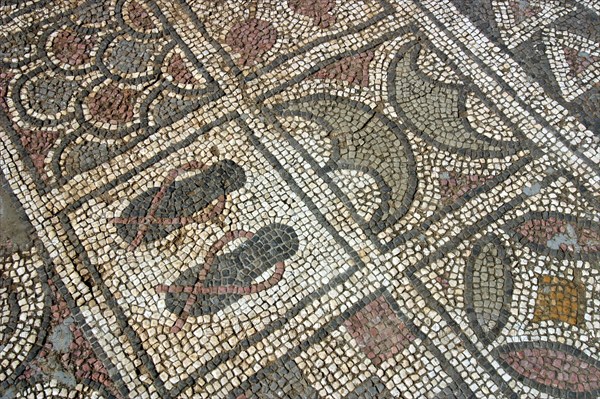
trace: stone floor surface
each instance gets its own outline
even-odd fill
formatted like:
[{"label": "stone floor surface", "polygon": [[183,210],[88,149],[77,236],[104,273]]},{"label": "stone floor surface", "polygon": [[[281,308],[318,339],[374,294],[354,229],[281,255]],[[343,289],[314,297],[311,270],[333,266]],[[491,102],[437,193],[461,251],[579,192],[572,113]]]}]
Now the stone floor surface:
[{"label": "stone floor surface", "polygon": [[598,398],[600,387],[600,0],[0,0],[0,398],[172,398],[291,399],[342,398]]}]

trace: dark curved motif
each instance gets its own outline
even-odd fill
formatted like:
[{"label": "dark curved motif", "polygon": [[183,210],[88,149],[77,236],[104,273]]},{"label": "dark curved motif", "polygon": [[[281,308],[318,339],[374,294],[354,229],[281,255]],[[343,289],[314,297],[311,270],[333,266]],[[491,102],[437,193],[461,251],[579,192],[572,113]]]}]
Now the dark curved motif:
[{"label": "dark curved motif", "polygon": [[0,67],[9,68],[18,68],[38,58],[39,56],[39,42],[40,30],[39,26],[32,26],[28,31],[14,32],[0,36]]},{"label": "dark curved motif", "polygon": [[116,17],[120,25],[124,27],[125,31],[134,37],[144,37],[148,38],[155,37],[159,37],[163,35],[166,27],[161,22],[159,18],[151,7],[145,1],[129,0],[131,1],[122,0],[118,0],[116,6]]},{"label": "dark curved motif", "polygon": [[[40,349],[46,334],[45,327],[48,318],[49,298],[44,295],[42,285],[36,269],[19,261],[14,262],[13,257],[0,258],[0,364],[0,390],[5,389],[15,382],[27,367],[27,362],[34,358]],[[15,272],[16,268],[27,271],[21,277]]]},{"label": "dark curved motif", "polygon": [[495,339],[506,324],[510,315],[510,307],[512,295],[513,282],[510,267],[510,259],[497,237],[493,236],[488,236],[478,241],[474,246],[465,271],[465,308],[470,325],[482,342],[487,345]]},{"label": "dark curved motif", "polygon": [[514,143],[507,141],[499,141],[478,133],[470,124],[466,117],[466,102],[468,91],[468,86],[461,83],[446,83],[434,80],[421,71],[417,63],[419,56],[425,49],[422,45],[417,43],[409,47],[397,55],[391,65],[389,74],[388,87],[389,98],[397,113],[404,118],[430,143],[442,149],[475,158],[488,157],[502,157],[516,153],[517,148]]},{"label": "dark curved motif", "polygon": [[[282,278],[285,267],[283,262],[291,257],[297,252],[299,244],[298,238],[294,229],[286,225],[274,223],[260,229],[255,233],[243,231],[234,231],[227,234],[212,246],[204,264],[186,270],[171,285],[160,285],[156,287],[157,292],[166,294],[166,306],[168,310],[178,315],[178,319],[171,331],[176,332],[181,329],[189,315],[198,316],[216,313],[238,300],[241,296],[263,291],[277,284]],[[239,238],[248,239],[228,254],[215,255],[228,243]],[[270,277],[266,280],[259,282],[254,281],[270,268],[274,269]]]},{"label": "dark curved motif", "polygon": [[151,104],[149,108],[149,113],[152,115],[154,123],[159,126],[164,126],[173,123],[182,117],[182,116],[192,112],[198,108],[201,103],[198,99],[191,96],[185,97],[167,90],[165,90],[157,96],[155,100]]},{"label": "dark curved motif", "polygon": [[[330,183],[332,190],[350,207],[354,207],[347,197],[325,174],[334,170],[354,169],[370,175],[377,183],[380,196],[380,206],[369,220],[364,220],[355,214],[358,222],[369,226],[371,231],[378,232],[395,223],[406,213],[413,200],[417,185],[417,179],[415,161],[408,141],[400,127],[380,113],[361,103],[340,97],[320,94],[280,105],[274,108],[278,115],[287,116],[296,116],[317,123],[327,132],[333,148],[333,154],[324,167],[315,166]],[[293,132],[289,132],[288,139],[299,147],[299,143],[295,142]]]},{"label": "dark curved motif", "polygon": [[[110,220],[116,225],[118,235],[128,243],[131,251],[141,244],[151,242],[165,237],[173,231],[187,224],[194,222],[205,222],[222,211],[226,195],[243,187],[246,181],[245,171],[237,164],[230,160],[224,160],[210,166],[194,162],[170,171],[161,186],[150,189],[137,196],[123,211],[121,216]],[[180,180],[174,180],[183,172],[199,170],[199,174]],[[210,204],[216,200],[217,204],[207,210]]]},{"label": "dark curved motif", "polygon": [[514,344],[509,344],[497,349],[496,357],[503,368],[516,379],[540,391],[557,397],[580,398],[592,398],[600,395],[600,361],[589,356],[574,347],[564,344],[545,342],[523,342]]},{"label": "dark curved motif", "polygon": [[[56,168],[55,175],[60,176],[71,177],[83,172],[90,170],[104,162],[110,158],[110,150],[109,145],[105,142],[81,141],[71,146],[70,150],[66,155],[63,161],[62,170]],[[65,142],[58,146],[59,151],[63,150],[65,146],[72,142],[65,140]]]},{"label": "dark curved motif", "polygon": [[0,325],[0,345],[3,347],[8,344],[10,339],[15,332],[15,326],[17,325],[20,312],[20,308],[18,302],[18,291],[15,289],[19,288],[11,278],[4,278],[0,276],[0,297],[2,313],[1,313],[6,322]]},{"label": "dark curved motif", "polygon": [[[72,118],[73,113],[67,111],[69,107],[80,88],[78,83],[60,75],[53,75],[44,71],[34,76],[24,75],[15,85],[15,90],[13,94],[15,105],[19,112],[29,121],[36,125],[56,125]],[[41,116],[34,116],[30,113],[36,113]],[[48,93],[54,93],[54,95],[48,95]]]},{"label": "dark curved motif", "polygon": [[[600,223],[576,217],[572,215],[552,211],[550,212],[531,212],[510,221],[504,228],[515,236],[515,239],[538,253],[549,255],[559,259],[578,259],[592,261],[600,260]],[[591,262],[593,267],[600,268],[599,262]]]}]

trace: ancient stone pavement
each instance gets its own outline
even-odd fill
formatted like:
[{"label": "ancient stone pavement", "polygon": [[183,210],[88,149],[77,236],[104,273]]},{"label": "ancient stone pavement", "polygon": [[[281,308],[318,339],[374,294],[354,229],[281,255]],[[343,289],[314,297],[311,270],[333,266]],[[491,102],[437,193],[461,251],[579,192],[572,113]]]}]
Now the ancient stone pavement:
[{"label": "ancient stone pavement", "polygon": [[597,398],[600,393],[600,0],[0,0],[0,398],[568,398]]}]

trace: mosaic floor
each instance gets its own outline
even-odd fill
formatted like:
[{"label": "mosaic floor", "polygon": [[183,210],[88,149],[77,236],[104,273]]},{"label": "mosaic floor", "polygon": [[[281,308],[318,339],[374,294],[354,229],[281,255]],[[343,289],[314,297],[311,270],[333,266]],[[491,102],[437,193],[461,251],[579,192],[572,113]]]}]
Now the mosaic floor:
[{"label": "mosaic floor", "polygon": [[600,392],[600,0],[0,0],[0,398],[296,398],[597,398]]}]

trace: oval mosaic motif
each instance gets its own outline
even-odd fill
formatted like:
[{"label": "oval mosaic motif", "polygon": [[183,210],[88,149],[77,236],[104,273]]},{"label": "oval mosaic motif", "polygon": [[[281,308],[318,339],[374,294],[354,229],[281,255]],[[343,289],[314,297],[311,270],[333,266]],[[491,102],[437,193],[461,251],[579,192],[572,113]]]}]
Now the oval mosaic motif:
[{"label": "oval mosaic motif", "polygon": [[600,362],[577,349],[564,344],[541,342],[523,342],[515,344],[510,344],[499,348],[497,355],[505,369],[516,378],[542,392],[556,395],[579,398],[590,398],[600,394]]},{"label": "oval mosaic motif", "polygon": [[[155,187],[146,191],[135,197],[123,211],[120,217],[111,220],[117,226],[117,234],[125,241],[130,244],[129,249],[133,249],[142,243],[147,243],[163,238],[176,229],[191,222],[204,222],[219,212],[222,208],[224,196],[242,187],[246,181],[246,175],[241,166],[230,160],[224,160],[207,167],[201,164],[187,164],[181,168],[172,170],[163,182],[162,187]],[[198,170],[196,175],[180,180],[174,180],[182,172]],[[205,209],[218,198],[220,203],[209,209]]]},{"label": "oval mosaic motif", "polygon": [[[179,320],[174,328],[175,332],[182,326],[188,315],[197,316],[216,313],[238,300],[241,296],[263,291],[277,284],[283,276],[284,268],[283,262],[291,257],[297,252],[299,245],[298,237],[294,229],[286,225],[274,223],[260,229],[255,233],[239,231],[231,232],[215,244],[209,251],[205,264],[185,270],[171,285],[164,285],[157,287],[157,292],[166,292],[166,306],[169,311],[179,315]],[[226,244],[240,238],[247,239],[231,252],[218,254]],[[262,275],[272,267],[273,271],[268,279],[262,280]]]},{"label": "oval mosaic motif", "polygon": [[54,172],[56,176],[67,177],[71,177],[89,170],[93,169],[101,163],[110,158],[111,148],[107,143],[82,140],[76,141],[66,142],[65,146],[60,148],[56,153],[55,157],[58,161]]},{"label": "oval mosaic motif", "polygon": [[174,90],[179,93],[182,91],[190,91],[206,89],[206,80],[203,76],[194,73],[195,68],[193,63],[184,55],[174,50],[172,50],[166,57],[162,69],[164,78],[180,90]]},{"label": "oval mosaic motif", "polygon": [[510,313],[510,306],[513,282],[510,270],[510,261],[504,248],[496,237],[490,236],[478,241],[474,246],[465,271],[465,306],[470,325],[478,336],[484,343],[488,344],[496,338],[508,320]]},{"label": "oval mosaic motif", "polygon": [[600,258],[600,224],[571,215],[555,212],[531,212],[510,222],[506,228],[514,232],[518,241],[523,243],[535,251],[541,253],[546,253],[558,258],[573,257],[586,260],[596,259]]},{"label": "oval mosaic motif", "polygon": [[179,95],[176,93],[165,90],[157,96],[157,98],[149,105],[149,111],[152,117],[151,122],[160,126],[173,123],[198,108],[201,103],[196,97],[190,96],[186,97]]},{"label": "oval mosaic motif", "polygon": [[100,57],[102,64],[106,69],[105,74],[117,80],[128,80],[153,79],[160,70],[160,65],[157,61],[161,58],[162,45],[158,42],[147,42],[129,38],[123,35],[113,38],[110,42],[105,44],[104,51],[101,52]]},{"label": "oval mosaic motif", "polygon": [[134,89],[123,87],[113,83],[109,83],[98,87],[99,88],[88,95],[85,101],[89,114],[89,118],[92,122],[108,124],[118,127],[122,127],[134,121],[136,114],[136,104],[141,93]]},{"label": "oval mosaic motif", "polygon": [[15,86],[15,90],[13,94],[16,108],[29,120],[35,124],[50,125],[56,125],[72,118],[73,112],[69,109],[80,90],[79,84],[73,80],[64,76],[46,72],[42,72],[36,75],[19,79]]},{"label": "oval mosaic motif", "polygon": [[244,66],[254,64],[274,46],[277,40],[277,31],[270,22],[257,19],[248,19],[248,20],[236,22],[228,33],[225,39],[226,44],[232,48],[232,50],[240,56],[238,63]]},{"label": "oval mosaic motif", "polygon": [[71,28],[64,28],[50,36],[48,50],[49,54],[58,67],[68,70],[81,69],[92,62],[93,58],[93,50],[97,40],[96,35],[84,33]]}]

